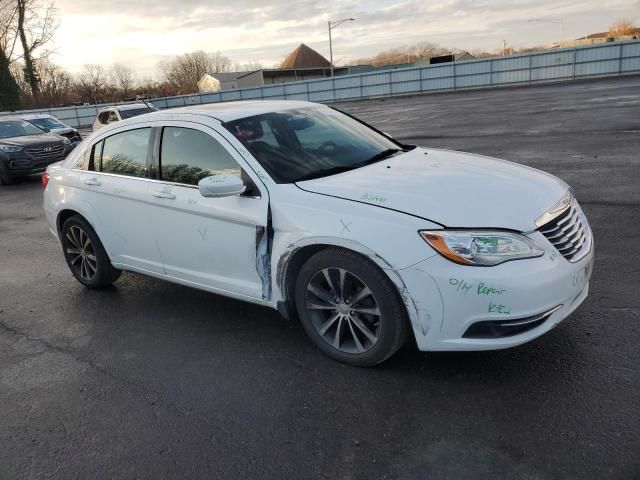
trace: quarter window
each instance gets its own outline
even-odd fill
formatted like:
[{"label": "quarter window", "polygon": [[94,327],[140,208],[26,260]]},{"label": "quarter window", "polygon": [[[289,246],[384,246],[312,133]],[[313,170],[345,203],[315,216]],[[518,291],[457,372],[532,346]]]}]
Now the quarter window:
[{"label": "quarter window", "polygon": [[[151,128],[142,128],[119,133],[111,136],[105,139],[102,151],[101,164],[100,171],[108,173],[112,173],[137,177],[145,177],[149,142]],[[94,152],[94,163],[96,157],[97,149]]]},{"label": "quarter window", "polygon": [[162,141],[160,155],[160,179],[168,181],[196,186],[200,180],[205,177],[220,174],[231,174],[240,176],[242,170],[225,147],[211,136],[198,130],[175,127],[164,127],[162,135]]}]

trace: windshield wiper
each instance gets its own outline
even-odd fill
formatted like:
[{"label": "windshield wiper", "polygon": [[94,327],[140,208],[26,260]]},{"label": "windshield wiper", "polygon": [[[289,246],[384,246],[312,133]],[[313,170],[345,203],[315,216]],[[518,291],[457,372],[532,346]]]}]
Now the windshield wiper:
[{"label": "windshield wiper", "polygon": [[380,152],[376,154],[370,158],[359,163],[355,165],[357,168],[377,162],[390,157],[399,152],[404,151],[398,148],[390,148],[392,149],[387,149]]},{"label": "windshield wiper", "polygon": [[348,166],[338,166],[323,170],[322,170],[305,175],[294,180],[296,182],[318,178],[332,175],[360,168],[367,165],[377,162],[390,157],[399,152],[403,152],[407,150],[396,148],[392,148],[381,151],[370,158],[360,162],[358,162]]}]

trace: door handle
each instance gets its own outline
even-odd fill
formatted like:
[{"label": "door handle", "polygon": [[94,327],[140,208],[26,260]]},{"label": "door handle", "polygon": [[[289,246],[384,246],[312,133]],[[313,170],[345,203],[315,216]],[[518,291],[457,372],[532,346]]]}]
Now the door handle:
[{"label": "door handle", "polygon": [[152,192],[152,195],[157,198],[170,199],[175,199],[176,197],[176,195],[171,193],[160,191],[154,191],[156,192]]},{"label": "door handle", "polygon": [[94,178],[89,178],[91,179],[85,179],[84,182],[86,185],[93,186],[100,186],[101,184],[101,183],[98,179]]}]

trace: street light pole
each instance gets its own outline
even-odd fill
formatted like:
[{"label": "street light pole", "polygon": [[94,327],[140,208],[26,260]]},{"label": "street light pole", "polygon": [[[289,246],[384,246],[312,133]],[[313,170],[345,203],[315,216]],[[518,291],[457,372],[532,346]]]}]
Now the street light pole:
[{"label": "street light pole", "polygon": [[329,20],[328,23],[329,42],[330,46],[330,55],[331,77],[335,76],[334,75],[334,68],[332,48],[332,29],[336,28],[346,22],[356,20],[353,18],[346,18],[341,20],[333,21]]}]

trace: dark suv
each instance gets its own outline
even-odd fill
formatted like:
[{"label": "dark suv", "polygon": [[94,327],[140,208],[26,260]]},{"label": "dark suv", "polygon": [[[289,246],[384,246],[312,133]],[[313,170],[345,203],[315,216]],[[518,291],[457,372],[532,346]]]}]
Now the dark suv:
[{"label": "dark suv", "polygon": [[67,138],[54,134],[46,132],[26,121],[18,118],[0,118],[0,184],[6,185],[12,183],[14,179],[32,174],[44,172],[49,164],[63,160],[75,145]]}]

